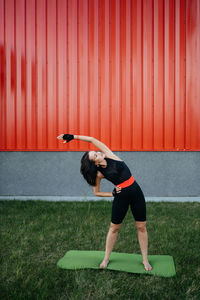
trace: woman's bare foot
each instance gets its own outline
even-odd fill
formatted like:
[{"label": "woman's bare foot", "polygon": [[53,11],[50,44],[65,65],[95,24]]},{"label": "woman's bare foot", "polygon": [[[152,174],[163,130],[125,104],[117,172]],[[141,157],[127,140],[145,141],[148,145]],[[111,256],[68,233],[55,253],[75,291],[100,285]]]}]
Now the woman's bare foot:
[{"label": "woman's bare foot", "polygon": [[151,271],[152,270],[152,266],[150,265],[148,261],[147,262],[143,262],[144,267],[146,271]]},{"label": "woman's bare foot", "polygon": [[101,264],[100,263],[100,268],[107,268],[108,263],[109,265],[109,260],[103,260]]}]

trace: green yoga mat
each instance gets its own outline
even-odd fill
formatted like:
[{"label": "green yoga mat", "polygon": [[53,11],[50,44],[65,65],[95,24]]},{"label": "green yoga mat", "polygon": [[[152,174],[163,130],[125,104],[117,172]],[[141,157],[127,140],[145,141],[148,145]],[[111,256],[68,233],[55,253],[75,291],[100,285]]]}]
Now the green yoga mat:
[{"label": "green yoga mat", "polygon": [[[167,277],[171,277],[177,274],[176,273],[173,258],[172,256],[164,255],[148,255],[149,262],[152,266],[152,271],[146,271],[143,266],[142,261],[142,255],[136,254],[132,254],[112,252],[110,258],[110,262],[107,267],[108,270],[122,271],[132,273],[137,273]],[[72,270],[88,268],[96,269],[100,269],[99,266],[102,261],[104,257],[105,251],[88,251],[70,250],[58,261],[57,266],[63,269],[72,269]]]}]

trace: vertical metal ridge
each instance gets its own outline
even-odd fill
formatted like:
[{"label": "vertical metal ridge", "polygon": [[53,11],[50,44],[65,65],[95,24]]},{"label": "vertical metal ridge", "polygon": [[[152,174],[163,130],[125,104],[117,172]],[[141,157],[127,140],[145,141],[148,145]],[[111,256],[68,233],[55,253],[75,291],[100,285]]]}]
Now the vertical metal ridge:
[{"label": "vertical metal ridge", "polygon": [[24,129],[25,135],[25,147],[27,150],[27,143],[28,145],[27,137],[27,133],[28,135],[27,130],[27,75],[26,77],[27,73],[27,67],[26,69],[27,58],[27,41],[26,43],[27,30],[26,26],[27,22],[26,21],[27,21],[27,17],[26,8],[27,4],[26,1],[28,0],[24,0],[24,5],[25,3],[24,10],[24,22],[25,22],[24,27],[25,31],[24,34],[25,42],[24,40],[25,45],[24,43],[25,49],[25,64],[24,71],[25,75],[24,73],[25,83],[25,131]]},{"label": "vertical metal ridge", "polygon": [[[79,72],[80,68],[80,64],[79,47],[80,49],[79,42],[79,21],[78,23],[79,17],[79,0],[77,0],[77,33],[76,31],[77,39],[77,106],[76,110],[77,116],[77,132],[80,132],[80,113],[79,106],[80,88],[80,76]],[[80,144],[79,140],[75,142],[77,143],[77,149],[80,149]]]},{"label": "vertical metal ridge", "polygon": [[[68,15],[69,7],[69,0],[67,0],[66,11],[66,17],[67,19],[66,24],[67,28],[66,29],[66,36],[67,34],[66,38],[67,46],[66,44],[67,58],[67,65],[66,63],[67,71],[66,81],[67,87],[67,93],[66,97],[67,103],[67,114],[69,114],[69,79],[68,81],[69,77],[69,45],[68,40],[69,36],[68,31],[69,33],[69,19]],[[69,129],[69,118],[65,118],[67,119],[66,123],[67,122],[66,126],[67,128],[67,132]]]},{"label": "vertical metal ridge", "polygon": [[[100,124],[100,116],[101,118],[100,109],[100,89],[101,91],[100,82],[100,2],[101,1],[97,0],[98,2],[97,1],[98,13],[98,42],[97,40],[98,46],[98,125]],[[97,136],[95,137],[99,138],[100,136],[100,126],[98,126],[98,127]]]},{"label": "vertical metal ridge", "polygon": [[37,0],[35,0],[35,94],[36,112],[36,117],[35,115],[36,121],[36,149],[38,149],[38,118],[38,78],[37,74],[38,62],[38,58],[37,47],[38,43],[37,26]]},{"label": "vertical metal ridge", "polygon": [[[154,36],[153,59],[153,88],[154,86],[153,93],[153,115],[154,119],[153,122],[154,144],[154,150],[163,149],[163,92],[164,88],[163,77],[163,47],[164,43],[163,34],[163,10],[164,12],[163,4],[164,0],[154,0],[154,25],[153,32]],[[162,60],[157,58],[162,57]]]},{"label": "vertical metal ridge", "polygon": [[8,144],[7,131],[7,100],[8,96],[7,87],[7,61],[6,56],[7,44],[6,27],[7,27],[6,20],[6,0],[4,2],[4,6],[5,16],[4,14],[5,22],[5,34],[4,38],[5,44],[5,144],[6,148],[8,148]]},{"label": "vertical metal ridge", "polygon": [[[111,17],[111,0],[109,0],[109,23],[108,21],[109,25],[109,86],[111,86],[111,23],[110,25]],[[109,113],[109,120],[111,120],[112,113],[111,109],[112,111],[112,102],[113,100],[111,98],[111,87],[109,90],[109,108],[110,106]],[[111,147],[111,125],[110,123],[109,130],[109,147]]]},{"label": "vertical metal ridge", "polygon": [[99,123],[98,138],[101,138],[101,54],[100,50],[101,34],[101,21],[100,23],[101,17],[100,4],[100,0],[98,0],[98,86],[99,90],[98,95],[98,103],[99,119]]},{"label": "vertical metal ridge", "polygon": [[[127,0],[126,5],[126,18],[125,22],[126,28],[126,78],[127,76],[126,83],[126,96],[127,100],[126,111],[127,117],[126,128],[130,128],[131,124],[131,109],[132,105],[131,92],[131,1]],[[132,135],[129,130],[125,130],[126,133],[125,138],[125,145],[124,149],[127,150],[131,150],[131,143]]]},{"label": "vertical metal ridge", "polygon": [[[131,72],[130,77],[131,75],[130,84],[130,95],[131,101],[133,98],[133,66],[133,61],[132,57],[133,47],[132,42],[133,44],[132,37],[132,28],[133,24],[132,19],[133,19],[132,12],[133,3],[134,2],[130,1],[130,41],[130,58]],[[133,120],[133,103],[131,103],[130,112],[131,116],[130,120],[131,124],[130,123],[131,133],[131,137],[130,146],[132,150],[133,148],[133,132],[132,128]]]},{"label": "vertical metal ridge", "polygon": [[[197,2],[197,26],[198,30],[197,39],[198,37],[197,44],[197,70],[199,70],[200,68],[200,54],[199,56],[200,50],[200,3],[198,0]],[[197,146],[195,147],[200,148],[200,123],[197,123],[197,128],[198,126],[197,131],[198,129],[197,134],[198,134],[197,139]],[[197,99],[199,95],[200,98],[200,87],[198,83],[198,81],[196,82],[197,86]],[[199,111],[200,109],[200,102],[198,100],[199,107]],[[198,76],[197,77],[198,79]]]},{"label": "vertical metal ridge", "polygon": [[[58,121],[59,114],[58,107],[58,0],[56,0],[56,135],[59,135],[57,131],[59,126]],[[59,144],[58,141],[58,140],[56,140],[55,139],[56,143],[57,148]],[[56,139],[56,136],[54,138]]]},{"label": "vertical metal ridge", "polygon": [[47,48],[48,43],[47,39],[48,29],[48,11],[47,4],[48,0],[46,0],[45,6],[46,12],[46,42],[45,40],[46,44],[46,112],[45,110],[46,114],[46,148],[48,149],[49,144],[48,129],[48,46]]},{"label": "vertical metal ridge", "polygon": [[17,86],[16,83],[17,78],[16,61],[16,0],[14,0],[14,52],[13,56],[14,62],[14,93],[14,122],[15,126],[14,131],[14,148],[17,148],[17,128],[16,111],[16,96],[17,98],[16,91]]},{"label": "vertical metal ridge", "polygon": [[165,148],[165,1],[163,4],[163,31],[164,35],[163,42],[163,63],[164,61],[163,66],[163,148]]},{"label": "vertical metal ridge", "polygon": [[186,150],[186,71],[187,73],[186,66],[186,1],[188,0],[184,0],[184,70],[185,74],[184,72],[185,81],[184,84],[185,82],[184,89],[184,113],[183,111],[184,115],[184,138],[183,136],[184,142],[184,150]]},{"label": "vertical metal ridge", "polygon": [[[121,85],[122,79],[122,62],[121,57],[122,47],[120,42],[119,57],[120,61],[119,67],[120,65],[120,84],[119,88],[120,102],[120,120],[122,120],[122,89]],[[119,19],[120,23],[119,28],[120,41],[121,41],[121,30],[122,32],[121,27],[121,8],[122,4],[120,3],[122,3],[120,0],[119,8],[120,14]],[[120,129],[119,142],[119,146],[121,150],[122,147],[122,122],[120,122]]]},{"label": "vertical metal ridge", "polygon": [[4,146],[6,151],[7,147],[7,124],[6,120],[7,112],[7,107],[6,103],[7,99],[7,79],[6,72],[7,68],[6,66],[7,62],[6,57],[6,16],[5,18],[6,14],[6,11],[5,4],[6,6],[5,1],[7,0],[4,0],[4,48],[5,56],[4,54],[5,60],[4,64],[5,63],[4,67],[5,73],[5,95],[4,110],[5,114],[4,119]]},{"label": "vertical metal ridge", "polygon": [[144,130],[143,121],[144,123],[143,117],[143,113],[144,107],[143,109],[144,103],[144,93],[143,95],[144,83],[143,78],[144,78],[143,74],[144,62],[143,64],[144,58],[143,43],[143,39],[144,17],[144,10],[143,8],[144,4],[144,0],[142,0],[141,3],[141,31],[142,35],[141,40],[141,73],[141,150],[145,149],[144,148]]},{"label": "vertical metal ridge", "polygon": [[[188,84],[189,79],[188,76],[190,69],[187,65],[188,53],[189,51],[187,42],[188,40],[189,22],[188,21],[188,0],[186,0],[186,111],[185,116],[186,120],[185,125],[186,123],[185,134],[185,147],[186,149],[190,149],[190,141],[188,137],[189,136],[191,136],[188,133],[189,129],[188,129],[190,122],[190,118],[188,100]],[[189,119],[189,123],[188,121]]]},{"label": "vertical metal ridge", "polygon": [[[89,32],[90,26],[89,19],[90,21],[90,4],[89,0],[87,2],[87,6],[88,10],[87,13],[88,17],[87,24],[88,24],[87,31],[88,41],[87,56],[87,60],[88,76],[87,84],[88,96],[88,130],[87,135],[91,136],[90,131],[90,113],[91,105],[90,100],[91,102],[90,91],[90,86],[89,82],[90,78],[90,36]],[[89,148],[91,148],[91,145],[89,145]]]},{"label": "vertical metal ridge", "polygon": [[2,135],[0,139],[0,148],[1,146],[3,150],[6,149],[6,50],[5,31],[5,0],[1,0],[2,6],[3,23],[2,21],[3,28],[0,28],[0,29],[2,32],[2,48],[1,52],[3,55],[3,59],[1,56],[1,65],[0,65],[3,78],[3,84],[1,80],[0,87],[1,96],[2,94],[4,97],[4,99],[1,99],[0,105],[1,107],[0,111],[1,113],[0,128],[0,132]]},{"label": "vertical metal ridge", "polygon": [[152,150],[154,150],[154,0],[152,2]]},{"label": "vertical metal ridge", "polygon": [[[177,1],[175,1],[174,4],[174,15],[173,22],[174,22],[173,29],[174,38],[173,36],[174,55],[174,61],[173,65],[174,77],[174,100],[173,98],[174,106],[173,104],[174,108],[173,115],[174,125],[173,132],[174,130],[173,141],[173,148],[175,149],[176,130],[176,71],[175,73],[176,65],[176,25],[175,21],[176,15],[176,7]],[[180,31],[179,34],[180,36]]]}]

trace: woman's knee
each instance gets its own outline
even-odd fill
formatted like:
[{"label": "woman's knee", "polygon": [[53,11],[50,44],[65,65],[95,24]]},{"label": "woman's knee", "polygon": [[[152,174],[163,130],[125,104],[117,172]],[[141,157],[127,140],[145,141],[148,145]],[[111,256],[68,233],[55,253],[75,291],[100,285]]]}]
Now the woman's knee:
[{"label": "woman's knee", "polygon": [[146,232],[146,221],[142,222],[136,221],[136,227],[139,232]]},{"label": "woman's knee", "polygon": [[115,224],[111,222],[109,230],[113,233],[118,233],[120,229],[121,225],[122,224]]}]

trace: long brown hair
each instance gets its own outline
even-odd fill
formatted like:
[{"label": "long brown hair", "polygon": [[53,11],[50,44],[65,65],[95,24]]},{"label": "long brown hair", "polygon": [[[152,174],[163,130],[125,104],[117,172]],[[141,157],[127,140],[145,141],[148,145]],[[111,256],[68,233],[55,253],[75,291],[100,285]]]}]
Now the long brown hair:
[{"label": "long brown hair", "polygon": [[89,151],[85,152],[81,160],[81,166],[80,171],[84,178],[87,182],[89,185],[94,186],[96,185],[97,171],[97,167],[93,161],[89,159]]}]

